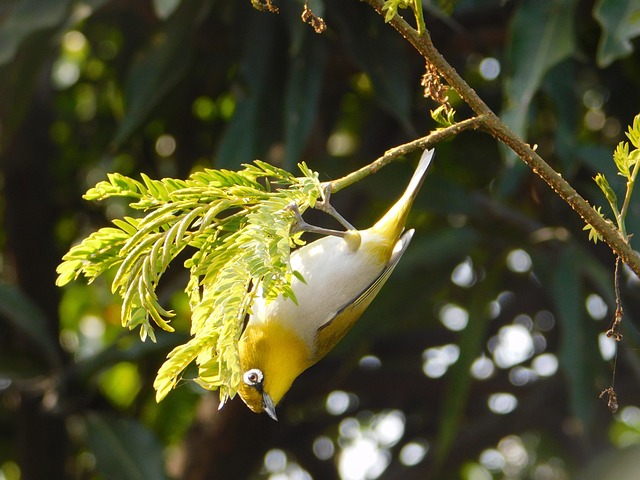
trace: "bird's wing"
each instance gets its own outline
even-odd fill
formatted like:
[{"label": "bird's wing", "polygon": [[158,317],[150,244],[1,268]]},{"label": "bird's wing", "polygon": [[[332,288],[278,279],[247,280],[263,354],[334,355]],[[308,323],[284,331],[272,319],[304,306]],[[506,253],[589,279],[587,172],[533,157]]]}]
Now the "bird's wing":
[{"label": "bird's wing", "polygon": [[351,328],[376,296],[393,271],[411,241],[414,231],[413,229],[404,233],[398,241],[390,259],[386,266],[369,286],[353,299],[342,306],[333,314],[318,328],[316,336],[316,350],[312,360],[316,362],[326,355],[335,345]]}]

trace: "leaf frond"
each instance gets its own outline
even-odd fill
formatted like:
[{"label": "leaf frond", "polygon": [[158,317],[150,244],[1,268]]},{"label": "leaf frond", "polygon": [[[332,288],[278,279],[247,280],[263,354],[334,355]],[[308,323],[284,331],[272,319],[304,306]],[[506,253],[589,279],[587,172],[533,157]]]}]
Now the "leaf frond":
[{"label": "leaf frond", "polygon": [[107,179],[88,191],[84,198],[91,200],[103,200],[114,197],[131,198],[130,208],[144,212],[141,218],[124,217],[113,221],[113,226],[102,228],[71,248],[58,268],[57,285],[63,285],[83,274],[90,282],[108,270],[117,269],[110,288],[122,298],[121,321],[129,329],[139,328],[141,338],[156,340],[153,325],[172,332],[170,321],[175,314],[162,307],[156,291],[162,276],[181,252],[187,249],[191,254],[184,264],[189,271],[189,280],[185,288],[191,309],[191,340],[173,350],[159,371],[154,384],[158,401],[175,387],[185,368],[194,360],[198,366],[198,383],[209,389],[220,389],[221,399],[232,398],[237,391],[241,376],[237,347],[244,321],[257,294],[270,301],[280,295],[296,300],[289,284],[296,272],[292,272],[289,263],[290,248],[301,241],[288,235],[294,218],[287,206],[295,202],[301,211],[314,206],[321,190],[318,175],[303,164],[299,166],[302,173],[300,177],[264,162],[256,161],[239,171],[208,169],[193,173],[187,180],[169,179],[154,180],[143,174],[140,182],[119,174],[109,174]]}]

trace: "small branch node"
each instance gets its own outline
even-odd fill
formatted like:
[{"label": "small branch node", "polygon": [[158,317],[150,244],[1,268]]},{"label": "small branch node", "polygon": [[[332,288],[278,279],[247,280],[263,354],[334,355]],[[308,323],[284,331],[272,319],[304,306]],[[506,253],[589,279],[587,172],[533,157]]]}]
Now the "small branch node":
[{"label": "small branch node", "polygon": [[614,338],[614,340],[618,342],[622,340],[623,336],[620,332],[620,328],[623,317],[623,309],[621,304],[620,283],[620,259],[619,255],[616,259],[614,274],[614,287],[616,304],[616,308],[613,321],[609,329],[606,333],[607,338]]},{"label": "small branch node", "polygon": [[619,305],[615,313],[613,321],[608,331],[607,329],[606,336],[609,338],[614,338],[614,340],[618,342],[623,339],[623,334],[619,332],[621,323],[623,316],[623,310]]},{"label": "small branch node", "polygon": [[309,6],[309,0],[306,0],[303,11],[301,15],[301,18],[303,22],[308,24],[314,29],[316,33],[321,34],[326,30],[327,26],[323,18],[318,16],[313,12]]},{"label": "small branch node", "polygon": [[252,6],[257,10],[262,11],[266,11],[272,13],[279,13],[279,8],[273,4],[273,0],[251,0]]},{"label": "small branch node", "polygon": [[607,401],[607,407],[611,413],[616,413],[619,407],[617,397],[617,395],[612,385],[601,392],[599,396],[602,399],[606,397]]},{"label": "small branch node", "polygon": [[452,107],[449,103],[448,95],[448,86],[444,85],[442,81],[442,77],[435,65],[426,58],[425,73],[422,78],[421,83],[424,88],[424,96],[431,99],[444,106],[447,113],[451,111]]}]

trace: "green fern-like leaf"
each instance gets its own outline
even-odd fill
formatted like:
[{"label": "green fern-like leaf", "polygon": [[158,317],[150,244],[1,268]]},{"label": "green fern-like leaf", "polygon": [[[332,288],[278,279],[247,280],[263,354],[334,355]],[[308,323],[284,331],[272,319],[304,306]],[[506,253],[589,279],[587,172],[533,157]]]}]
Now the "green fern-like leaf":
[{"label": "green fern-like leaf", "polygon": [[168,179],[154,180],[143,174],[141,182],[118,174],[109,174],[107,181],[100,182],[84,196],[90,200],[103,200],[115,197],[129,198],[131,208],[145,212],[141,218],[124,217],[113,221],[113,226],[102,228],[71,249],[58,268],[57,285],[63,285],[83,274],[90,282],[107,270],[117,269],[110,288],[122,298],[121,316],[123,327],[138,328],[142,339],[155,339],[152,323],[166,331],[174,331],[169,322],[175,314],[161,307],[156,292],[160,279],[178,255],[188,247],[191,254],[184,264],[191,274],[186,288],[192,313],[191,326],[192,339],[172,351],[158,373],[155,384],[158,400],[162,399],[177,383],[187,365],[195,360],[199,370],[198,383],[210,389],[219,389],[222,400],[234,396],[241,380],[237,346],[244,320],[256,295],[271,299],[281,295],[296,301],[289,284],[293,274],[289,265],[290,247],[301,240],[288,234],[294,218],[287,206],[295,201],[301,211],[315,204],[321,190],[317,175],[304,164],[300,165],[303,176],[298,177],[264,162],[257,161],[238,172],[209,169],[195,173],[185,180]]},{"label": "green fern-like leaf", "polygon": [[435,110],[431,110],[431,115],[432,119],[438,123],[441,127],[447,127],[453,125],[455,122],[455,110],[449,106],[445,105],[441,105]]},{"label": "green fern-like leaf", "polygon": [[596,183],[604,194],[615,216],[619,215],[617,197],[606,178],[602,173],[598,173],[594,179]]},{"label": "green fern-like leaf", "polygon": [[382,8],[385,13],[385,22],[391,21],[398,13],[398,9],[410,8],[413,4],[413,0],[387,0],[384,4]]},{"label": "green fern-like leaf", "polygon": [[629,153],[629,144],[626,142],[620,142],[616,148],[613,155],[614,162],[618,170],[619,175],[626,177],[627,179],[630,178],[631,173],[630,172],[631,165]]},{"label": "green fern-like leaf", "polygon": [[382,10],[385,14],[385,22],[390,22],[398,14],[398,10],[408,8],[412,10],[416,21],[418,34],[422,35],[426,30],[424,19],[422,0],[385,0]]},{"label": "green fern-like leaf", "polygon": [[632,125],[627,129],[629,130],[625,133],[633,145],[636,149],[640,148],[640,114],[634,117]]},{"label": "green fern-like leaf", "polygon": [[[591,224],[587,223],[583,228],[584,231],[588,231],[589,235],[589,240],[594,242],[596,244],[603,239],[601,235]],[[601,218],[605,218],[604,214],[601,211],[601,207],[596,207],[598,208],[594,208],[595,211]]]}]

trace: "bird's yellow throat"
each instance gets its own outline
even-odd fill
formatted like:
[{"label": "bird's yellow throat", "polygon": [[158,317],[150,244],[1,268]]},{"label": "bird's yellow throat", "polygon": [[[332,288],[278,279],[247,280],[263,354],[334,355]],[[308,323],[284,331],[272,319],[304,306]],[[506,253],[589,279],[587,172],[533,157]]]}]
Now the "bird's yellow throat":
[{"label": "bird's yellow throat", "polygon": [[415,172],[402,196],[370,229],[356,230],[333,209],[326,210],[347,228],[347,233],[315,228],[305,223],[294,205],[291,209],[304,229],[331,234],[295,250],[290,257],[291,269],[301,274],[292,279],[291,288],[298,302],[281,296],[269,302],[258,293],[252,306],[252,313],[238,345],[243,378],[239,391],[241,397],[253,412],[266,412],[276,420],[275,407],[290,388],[296,377],[331,351],[352,327],[380,290],[405,251],[413,235],[413,229],[403,233],[410,209],[425,176],[433,154],[433,150],[424,152]]},{"label": "bird's yellow throat", "polygon": [[[310,366],[310,352],[304,341],[292,330],[286,327],[276,319],[270,319],[269,321],[259,324],[248,325],[239,343],[239,353],[243,372],[254,367],[264,372],[277,372],[277,375],[268,375],[264,381],[263,389],[268,392],[274,404],[278,403],[289,389],[297,376]],[[243,382],[240,388],[240,394],[242,398],[252,399],[254,401],[245,401],[252,410],[258,413],[263,412],[262,400],[257,390],[247,385]]]}]

